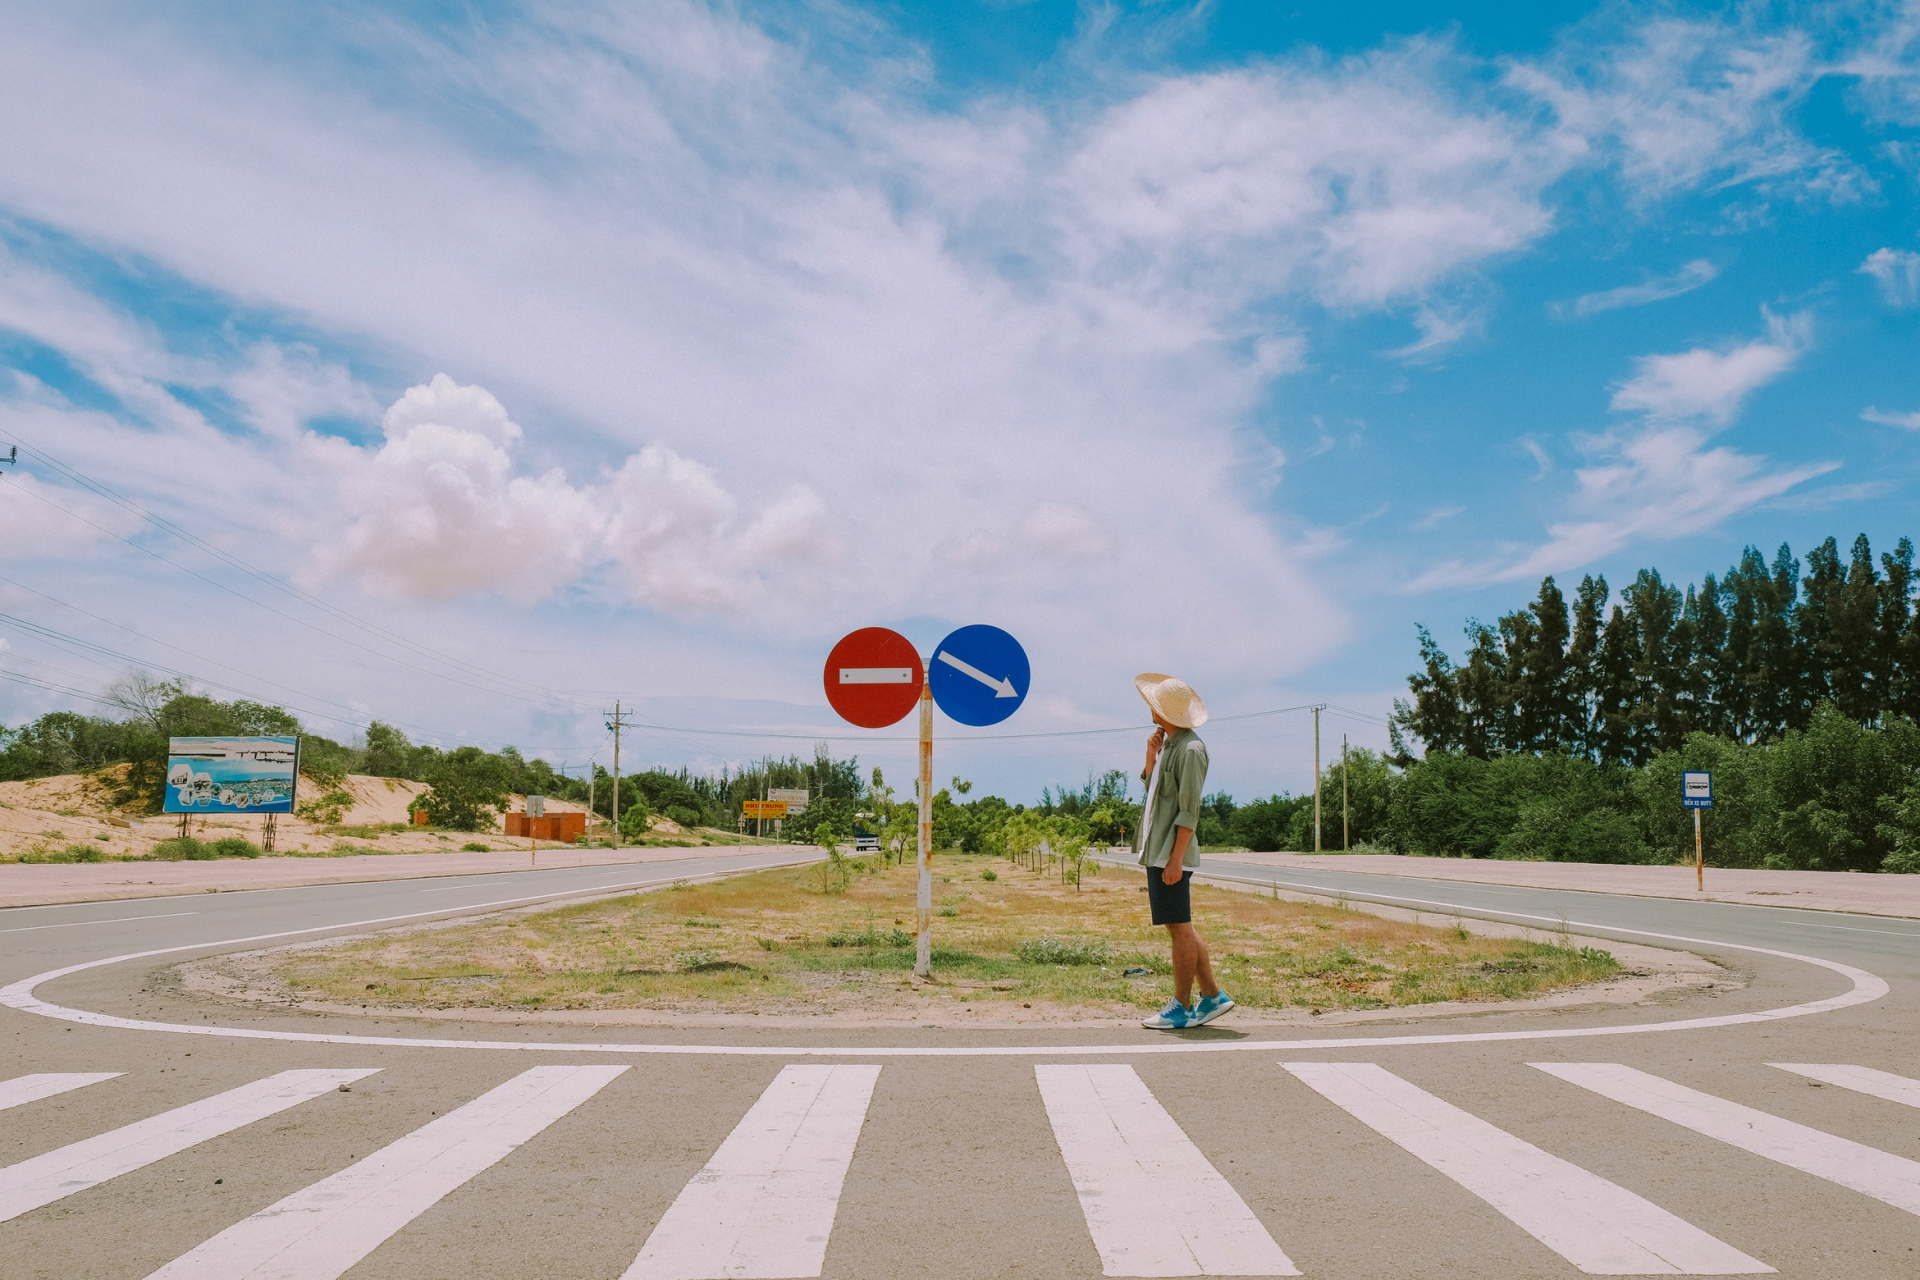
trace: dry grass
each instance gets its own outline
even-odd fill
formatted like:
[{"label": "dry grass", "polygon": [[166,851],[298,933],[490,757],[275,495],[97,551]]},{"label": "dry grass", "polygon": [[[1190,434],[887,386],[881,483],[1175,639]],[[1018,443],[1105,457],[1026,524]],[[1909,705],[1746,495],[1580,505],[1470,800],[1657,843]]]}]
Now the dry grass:
[{"label": "dry grass", "polygon": [[[773,1014],[879,1010],[910,998],[914,867],[885,868],[855,859],[844,886],[824,893],[822,868],[783,869],[507,919],[377,937],[280,955],[273,974],[296,997],[378,1007],[607,1009],[636,1008]],[[1397,922],[1337,907],[1304,905],[1196,885],[1195,920],[1211,947],[1221,984],[1245,1007],[1344,1009],[1519,998],[1616,975],[1620,967],[1607,951],[1476,936],[1463,930]],[[1122,1011],[1160,1005],[1170,989],[1164,932],[1148,925],[1141,873],[1108,869],[1079,892],[1055,878],[984,858],[950,855],[936,862],[934,970],[939,985],[956,1000],[1054,1004]]]}]

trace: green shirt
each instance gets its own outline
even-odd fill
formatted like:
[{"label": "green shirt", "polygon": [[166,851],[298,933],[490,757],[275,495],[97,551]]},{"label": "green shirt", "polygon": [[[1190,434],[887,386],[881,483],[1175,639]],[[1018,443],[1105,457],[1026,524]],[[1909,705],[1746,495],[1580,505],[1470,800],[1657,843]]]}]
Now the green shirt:
[{"label": "green shirt", "polygon": [[[1206,746],[1190,728],[1177,730],[1165,743],[1158,760],[1159,781],[1151,814],[1142,819],[1146,838],[1143,845],[1137,835],[1135,844],[1141,866],[1164,867],[1171,858],[1178,826],[1196,833],[1209,761]],[[1183,869],[1195,869],[1200,863],[1198,840],[1190,839],[1182,860]],[[1149,781],[1144,769],[1141,780]]]}]

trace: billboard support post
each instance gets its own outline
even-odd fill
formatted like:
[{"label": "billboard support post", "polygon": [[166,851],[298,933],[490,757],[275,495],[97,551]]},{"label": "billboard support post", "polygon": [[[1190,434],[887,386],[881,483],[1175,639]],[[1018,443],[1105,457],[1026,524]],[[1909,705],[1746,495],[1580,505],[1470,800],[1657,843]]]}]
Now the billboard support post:
[{"label": "billboard support post", "polygon": [[277,815],[272,813],[263,815],[262,839],[262,849],[264,853],[271,854],[275,851],[276,823]]}]

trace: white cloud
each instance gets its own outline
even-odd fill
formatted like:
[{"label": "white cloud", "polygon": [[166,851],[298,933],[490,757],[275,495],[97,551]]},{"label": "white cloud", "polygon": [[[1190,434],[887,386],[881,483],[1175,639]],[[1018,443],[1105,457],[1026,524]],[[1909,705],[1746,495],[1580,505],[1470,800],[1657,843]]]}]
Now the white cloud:
[{"label": "white cloud", "polygon": [[1634,376],[1617,388],[1610,403],[1615,410],[1643,412],[1655,420],[1699,419],[1721,425],[1731,420],[1751,393],[1789,371],[1805,351],[1811,339],[1811,318],[1806,312],[1790,317],[1767,316],[1767,337],[1719,349],[1697,348],[1676,354],[1643,356],[1636,360]]},{"label": "white cloud", "polygon": [[1710,282],[1719,274],[1718,268],[1705,258],[1686,263],[1678,270],[1666,276],[1653,278],[1639,285],[1623,286],[1582,295],[1570,303],[1555,303],[1551,309],[1557,314],[1579,317],[1621,308],[1642,306],[1685,294]]},{"label": "white cloud", "polygon": [[1458,314],[1430,306],[1423,306],[1415,314],[1415,324],[1421,335],[1415,342],[1384,353],[1391,357],[1412,363],[1434,360],[1448,348],[1481,330],[1485,318],[1477,313]]},{"label": "white cloud", "polygon": [[1600,34],[1616,15],[1610,14],[1583,39],[1567,39],[1550,59],[1512,65],[1508,82],[1550,104],[1566,132],[1618,164],[1623,176],[1643,200],[1704,184],[1752,184],[1835,200],[1855,199],[1873,183],[1840,152],[1811,143],[1797,128],[1794,116],[1826,68],[1804,31],[1761,34],[1746,24],[1656,18],[1606,38]]},{"label": "white cloud", "polygon": [[1326,68],[1310,63],[1169,78],[1094,120],[1065,165],[1063,183],[1074,217],[1070,251],[1096,279],[1123,279],[1133,288],[1163,291],[1177,281],[1225,292],[1233,300],[1298,286],[1341,306],[1371,305],[1414,295],[1455,273],[1527,245],[1552,225],[1541,195],[1566,166],[1565,154],[1496,112],[1474,112],[1438,88],[1452,55],[1447,47],[1416,44]]},{"label": "white cloud", "polygon": [[114,537],[134,534],[141,522],[124,510],[76,489],[46,483],[31,472],[32,456],[27,453],[19,464],[0,470],[0,544],[8,561],[23,562],[42,557],[59,559],[77,556]]},{"label": "white cloud", "polygon": [[1682,537],[1712,529],[1730,517],[1838,467],[1829,461],[1774,469],[1766,459],[1724,447],[1707,447],[1707,437],[1694,427],[1652,427],[1591,442],[1599,461],[1575,471],[1576,487],[1565,503],[1577,517],[1548,525],[1548,541],[1532,550],[1475,564],[1453,561],[1434,567],[1409,585],[1413,591],[1530,579],[1565,572],[1640,542]]},{"label": "white cloud", "polygon": [[1890,305],[1897,307],[1912,307],[1920,303],[1920,252],[1882,248],[1869,255],[1858,269],[1859,273],[1871,276],[1878,284],[1883,297]]},{"label": "white cloud", "polygon": [[1865,421],[1912,430],[1920,431],[1920,411],[1910,412],[1882,411],[1874,406],[1870,406],[1859,415]]}]

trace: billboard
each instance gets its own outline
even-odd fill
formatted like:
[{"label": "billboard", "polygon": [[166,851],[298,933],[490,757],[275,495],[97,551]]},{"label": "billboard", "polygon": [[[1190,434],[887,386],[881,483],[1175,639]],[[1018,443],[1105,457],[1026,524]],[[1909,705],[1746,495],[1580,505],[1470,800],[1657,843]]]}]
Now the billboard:
[{"label": "billboard", "polygon": [[290,737],[176,737],[169,739],[169,756],[165,781],[164,812],[171,814],[194,813],[291,813],[294,809],[299,759],[299,738]]},{"label": "billboard", "polygon": [[766,791],[766,800],[776,802],[785,802],[790,813],[796,813],[806,808],[809,802],[809,789],[771,788]]}]

